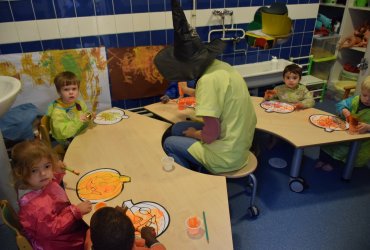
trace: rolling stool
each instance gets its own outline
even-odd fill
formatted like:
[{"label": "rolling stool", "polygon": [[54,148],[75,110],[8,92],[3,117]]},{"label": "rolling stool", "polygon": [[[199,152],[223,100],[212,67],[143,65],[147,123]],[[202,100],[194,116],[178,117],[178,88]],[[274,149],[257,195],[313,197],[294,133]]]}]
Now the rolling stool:
[{"label": "rolling stool", "polygon": [[257,217],[259,214],[259,210],[255,205],[255,199],[257,187],[257,180],[253,173],[257,167],[258,163],[257,159],[254,154],[250,151],[249,157],[248,164],[241,168],[241,169],[234,171],[222,173],[217,174],[217,175],[232,179],[233,178],[241,178],[246,176],[250,177],[248,179],[248,187],[252,187],[252,194],[250,200],[250,207],[248,207],[248,210],[251,217]]}]

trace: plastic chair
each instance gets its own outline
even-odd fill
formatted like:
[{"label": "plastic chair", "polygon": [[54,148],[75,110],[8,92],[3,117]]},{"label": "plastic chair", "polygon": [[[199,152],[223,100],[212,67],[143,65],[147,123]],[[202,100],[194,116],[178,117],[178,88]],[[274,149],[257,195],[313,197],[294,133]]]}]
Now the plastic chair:
[{"label": "plastic chair", "polygon": [[251,217],[257,217],[259,214],[259,210],[255,205],[255,199],[257,188],[257,180],[253,173],[257,167],[258,163],[257,159],[254,154],[250,151],[248,162],[249,163],[239,170],[228,172],[216,174],[220,176],[225,176],[225,177],[230,179],[241,178],[248,176],[248,184],[247,182],[248,187],[251,187],[252,191],[251,197],[250,200],[250,207],[248,207],[248,210]]},{"label": "plastic chair", "polygon": [[313,57],[311,54],[310,56],[296,57],[291,57],[290,60],[291,61],[298,64],[298,65],[302,66],[303,71],[302,78],[300,82],[300,84],[305,85],[312,93],[314,97],[314,99],[318,99],[321,103],[323,101],[325,94],[327,86],[327,81],[316,77],[311,75],[312,65],[313,61]]},{"label": "plastic chair", "polygon": [[49,117],[44,115],[41,119],[40,122],[39,127],[40,139],[48,146],[52,148],[53,148],[54,152],[56,152],[63,160],[63,158],[65,154],[65,149],[63,145],[59,144],[53,146],[50,136],[50,124]]},{"label": "plastic chair", "polygon": [[19,249],[24,250],[32,250],[32,247],[26,237],[21,234],[21,226],[20,224],[16,213],[7,200],[0,200],[1,217],[4,224],[10,228],[15,234],[16,239],[16,243]]}]

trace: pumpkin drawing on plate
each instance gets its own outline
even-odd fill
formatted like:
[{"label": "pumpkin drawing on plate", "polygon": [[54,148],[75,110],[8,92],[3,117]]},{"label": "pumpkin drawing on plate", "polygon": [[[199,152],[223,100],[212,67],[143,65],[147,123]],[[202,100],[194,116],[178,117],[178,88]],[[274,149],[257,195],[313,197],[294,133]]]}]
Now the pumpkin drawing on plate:
[{"label": "pumpkin drawing on plate", "polygon": [[126,215],[130,218],[133,223],[135,230],[135,235],[140,235],[141,228],[145,226],[153,227],[155,230],[157,236],[159,236],[168,228],[170,220],[169,214],[164,207],[156,203],[148,201],[144,201],[134,204],[131,199],[123,203],[123,208],[125,205],[128,209]]},{"label": "pumpkin drawing on plate", "polygon": [[114,169],[102,168],[89,172],[81,177],[77,183],[77,194],[80,200],[88,200],[94,203],[102,202],[113,199],[119,195],[122,191],[124,187],[124,183],[131,181],[131,177],[122,175],[118,171]]}]

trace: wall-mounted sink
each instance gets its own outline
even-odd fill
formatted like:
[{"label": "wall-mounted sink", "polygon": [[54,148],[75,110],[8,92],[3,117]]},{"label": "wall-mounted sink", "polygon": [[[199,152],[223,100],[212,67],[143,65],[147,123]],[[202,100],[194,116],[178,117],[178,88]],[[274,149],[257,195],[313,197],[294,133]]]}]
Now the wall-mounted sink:
[{"label": "wall-mounted sink", "polygon": [[[11,172],[11,168],[6,148],[1,131],[0,132],[0,186],[0,199],[5,199],[9,201],[14,208],[18,208],[17,202],[17,198],[15,190],[12,186]],[[10,109],[15,100],[17,95],[21,88],[21,82],[17,79],[12,77],[4,76],[0,76],[0,117]]]},{"label": "wall-mounted sink", "polygon": [[12,77],[6,76],[0,76],[0,117],[6,112],[7,112],[14,102],[15,100],[17,95],[21,88],[21,82],[17,79]]},{"label": "wall-mounted sink", "polygon": [[243,77],[247,84],[248,88],[256,88],[270,85],[283,82],[283,78],[282,73],[284,69],[287,65],[292,64],[292,62],[284,59],[278,59],[277,68],[272,61],[267,61],[256,63],[239,65],[233,66]]}]

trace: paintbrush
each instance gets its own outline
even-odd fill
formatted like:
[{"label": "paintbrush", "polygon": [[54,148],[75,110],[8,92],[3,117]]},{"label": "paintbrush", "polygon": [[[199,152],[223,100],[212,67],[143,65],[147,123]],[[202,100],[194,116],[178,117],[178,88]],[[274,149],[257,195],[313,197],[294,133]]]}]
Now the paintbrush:
[{"label": "paintbrush", "polygon": [[65,166],[63,168],[68,171],[76,175],[80,175],[80,172],[74,169],[71,169]]}]

